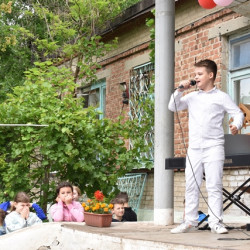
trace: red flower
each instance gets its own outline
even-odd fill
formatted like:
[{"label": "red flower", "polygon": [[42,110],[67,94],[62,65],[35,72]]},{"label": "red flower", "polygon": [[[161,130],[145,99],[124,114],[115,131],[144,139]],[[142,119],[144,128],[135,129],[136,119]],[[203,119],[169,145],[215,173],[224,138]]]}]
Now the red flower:
[{"label": "red flower", "polygon": [[101,191],[97,190],[98,191],[95,191],[94,195],[96,199],[96,200],[101,201],[103,201],[104,197],[103,193]]}]

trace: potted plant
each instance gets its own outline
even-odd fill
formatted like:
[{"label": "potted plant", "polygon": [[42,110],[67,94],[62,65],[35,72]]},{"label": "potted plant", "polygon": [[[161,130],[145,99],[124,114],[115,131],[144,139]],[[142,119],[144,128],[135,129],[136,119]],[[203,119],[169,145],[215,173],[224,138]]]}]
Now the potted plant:
[{"label": "potted plant", "polygon": [[90,226],[101,227],[108,227],[111,225],[112,219],[112,215],[111,211],[113,207],[113,205],[105,202],[105,197],[101,191],[97,190],[94,194],[94,198],[92,199],[88,199],[86,203],[84,201],[82,204],[83,208],[84,206],[84,211],[85,223]]}]

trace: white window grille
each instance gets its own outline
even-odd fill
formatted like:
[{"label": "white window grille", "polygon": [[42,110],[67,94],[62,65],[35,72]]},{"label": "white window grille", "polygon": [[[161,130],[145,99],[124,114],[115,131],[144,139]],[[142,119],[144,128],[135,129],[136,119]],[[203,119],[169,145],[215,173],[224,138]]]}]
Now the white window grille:
[{"label": "white window grille", "polygon": [[129,200],[129,206],[137,213],[140,206],[140,204],[144,189],[146,181],[147,175],[146,173],[129,173],[131,174],[127,174],[123,177],[118,178],[117,185],[118,185],[118,189],[122,192],[126,192],[128,194]]},{"label": "white window grille", "polygon": [[[130,110],[129,115],[131,120],[138,119],[139,123],[142,123],[143,118],[150,115],[145,111],[144,103],[146,99],[149,98],[153,99],[153,94],[150,94],[149,91],[152,84],[152,80],[154,71],[154,63],[148,63],[143,65],[133,68],[130,73],[129,94],[129,104]],[[153,160],[154,152],[154,133],[153,135],[154,128],[152,124],[150,131],[144,134],[145,145],[150,145],[150,149],[146,156],[148,160]],[[130,140],[130,147],[133,147],[133,141]],[[150,117],[151,121],[155,117]]]}]

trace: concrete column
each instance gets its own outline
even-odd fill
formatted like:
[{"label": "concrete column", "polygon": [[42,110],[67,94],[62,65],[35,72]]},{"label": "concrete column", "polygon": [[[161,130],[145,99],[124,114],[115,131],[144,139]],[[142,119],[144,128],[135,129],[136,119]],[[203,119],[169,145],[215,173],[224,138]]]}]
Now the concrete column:
[{"label": "concrete column", "polygon": [[155,138],[154,171],[154,224],[159,225],[170,225],[174,222],[173,199],[173,170],[165,170],[165,158],[173,157],[174,149],[173,143],[174,133],[174,116],[172,112],[168,110],[168,104],[174,85],[174,60],[175,52],[174,54],[175,34],[175,1],[171,0],[156,0],[155,45]]}]

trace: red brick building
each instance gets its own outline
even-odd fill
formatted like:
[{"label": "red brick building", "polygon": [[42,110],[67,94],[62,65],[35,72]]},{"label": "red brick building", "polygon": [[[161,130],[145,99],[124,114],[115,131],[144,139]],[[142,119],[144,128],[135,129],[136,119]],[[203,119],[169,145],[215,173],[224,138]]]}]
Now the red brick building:
[{"label": "red brick building", "polygon": [[[235,1],[228,7],[218,7],[208,10],[203,8],[199,5],[197,0],[178,0],[175,4],[176,11],[175,28],[175,70],[175,86],[182,80],[194,78],[194,63],[202,59],[208,58],[214,60],[218,66],[218,73],[216,85],[231,96],[235,102],[250,105],[250,0]],[[106,117],[116,118],[123,110],[131,117],[131,110],[136,114],[136,107],[131,100],[132,96],[147,91],[149,78],[154,69],[154,65],[150,63],[150,52],[149,45],[151,41],[150,30],[145,24],[146,19],[154,17],[151,12],[155,4],[155,0],[144,0],[130,8],[112,24],[113,25],[102,34],[106,41],[118,37],[118,47],[108,54],[101,62],[103,68],[97,73],[100,81],[97,85],[87,87],[89,91],[93,94],[89,96],[89,105],[94,95]],[[153,171],[142,170],[148,172],[147,181],[140,207],[139,219],[153,220]],[[250,168],[240,168],[236,167],[224,170],[224,187],[232,190],[250,177]],[[175,172],[175,211],[183,211],[183,203],[185,184],[183,172]],[[175,124],[175,156],[184,156],[185,152],[179,127]],[[188,145],[188,119],[186,111],[180,113],[185,140]],[[124,81],[129,89],[129,104],[123,103],[124,97],[120,87]],[[247,215],[233,205],[227,210],[225,214],[242,216]],[[250,204],[250,194],[245,194],[241,197],[243,203]],[[229,133],[227,117],[225,121],[225,133]],[[206,204],[201,200],[201,209],[206,212]],[[250,127],[246,128],[241,133],[250,133]],[[138,78],[137,85],[133,82],[135,74]],[[202,191],[207,195],[203,186]]]}]

